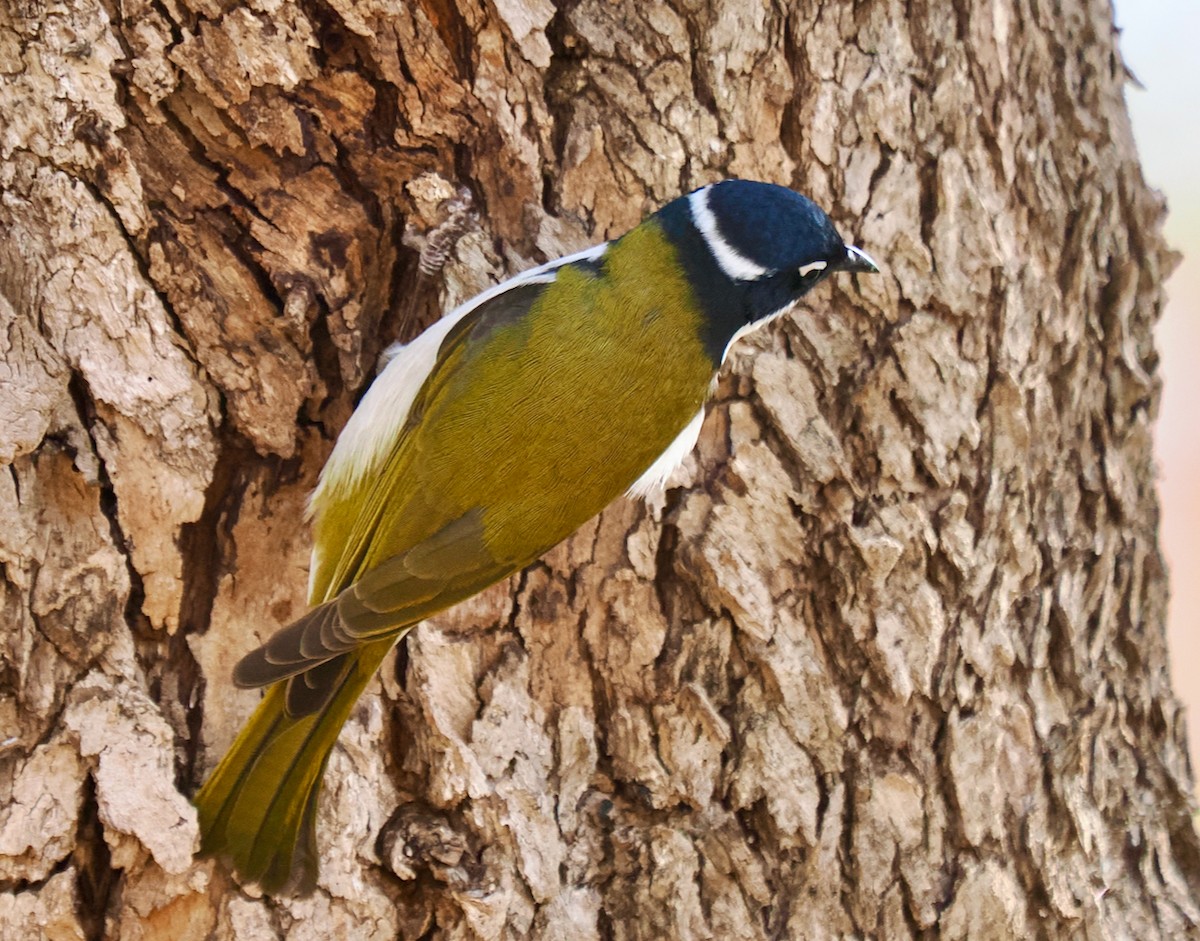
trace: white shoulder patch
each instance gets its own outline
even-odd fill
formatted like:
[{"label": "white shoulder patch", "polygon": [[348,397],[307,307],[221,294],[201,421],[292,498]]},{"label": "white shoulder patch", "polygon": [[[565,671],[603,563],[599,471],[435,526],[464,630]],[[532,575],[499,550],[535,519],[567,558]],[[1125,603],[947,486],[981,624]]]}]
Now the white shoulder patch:
[{"label": "white shoulder patch", "polygon": [[774,272],[757,264],[744,256],[726,242],[719,230],[716,218],[708,203],[710,185],[690,193],[689,203],[694,223],[704,238],[709,249],[726,275],[732,279],[743,281],[755,281]]},{"label": "white shoulder patch", "polygon": [[461,319],[484,303],[518,286],[553,282],[560,268],[573,262],[594,261],[603,256],[609,246],[607,242],[522,272],[468,300],[444,316],[407,344],[392,344],[380,360],[386,364],[374,380],[343,429],[320,475],[319,481],[309,500],[309,515],[316,513],[332,493],[347,493],[365,478],[377,472],[388,456],[403,427],[414,400],[434,367],[443,339]]},{"label": "white shoulder patch", "polygon": [[636,481],[626,490],[627,496],[639,499],[645,499],[654,494],[662,491],[670,477],[692,451],[698,439],[705,415],[705,408],[701,407],[695,416],[666,449]]}]

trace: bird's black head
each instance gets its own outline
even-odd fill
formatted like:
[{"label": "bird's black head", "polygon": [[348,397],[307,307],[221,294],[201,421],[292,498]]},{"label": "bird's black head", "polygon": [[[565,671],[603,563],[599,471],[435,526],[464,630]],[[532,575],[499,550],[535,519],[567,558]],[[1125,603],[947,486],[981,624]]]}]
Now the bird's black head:
[{"label": "bird's black head", "polygon": [[708,322],[708,347],[722,359],[732,340],[784,311],[826,277],[835,272],[876,272],[878,267],[863,250],[846,245],[826,214],[810,199],[778,185],[742,180],[726,180],[697,190],[663,208],[659,214],[662,226],[677,248]]}]

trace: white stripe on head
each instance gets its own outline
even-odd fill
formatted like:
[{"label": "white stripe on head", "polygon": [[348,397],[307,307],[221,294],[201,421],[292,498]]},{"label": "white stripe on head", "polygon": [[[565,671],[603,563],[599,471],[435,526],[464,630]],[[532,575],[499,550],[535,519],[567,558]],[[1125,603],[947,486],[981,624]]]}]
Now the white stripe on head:
[{"label": "white stripe on head", "polygon": [[708,204],[710,185],[690,193],[689,200],[693,222],[704,238],[709,249],[726,275],[734,280],[745,281],[754,281],[773,273],[770,269],[766,269],[747,258],[726,242],[719,230],[716,218]]}]

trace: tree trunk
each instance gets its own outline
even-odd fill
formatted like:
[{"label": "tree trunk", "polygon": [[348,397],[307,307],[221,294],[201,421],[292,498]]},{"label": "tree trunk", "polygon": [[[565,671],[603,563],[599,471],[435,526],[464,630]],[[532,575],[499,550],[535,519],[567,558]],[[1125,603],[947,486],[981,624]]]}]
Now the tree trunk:
[{"label": "tree trunk", "polygon": [[[1195,937],[1200,923],[1200,862],[1181,709],[1169,686],[1150,436],[1159,393],[1152,333],[1171,259],[1158,233],[1163,208],[1141,179],[1121,95],[1125,77],[1108,4],[1097,0],[774,5],[419,1],[219,0],[11,0],[0,9],[0,456],[1,460],[0,920],[7,937],[168,939],[233,938],[629,939]],[[307,564],[306,495],[384,346],[508,273],[620,233],[673,196],[725,175],[769,179],[807,192],[886,267],[881,277],[833,283],[731,357],[696,453],[659,504],[618,503],[522,575],[423,625],[391,659],[355,710],[331,761],[318,826],[322,879],[310,898],[260,898],[196,850],[192,794],[257,700],[229,682],[235,659],[303,610]],[[446,199],[470,193],[448,224]],[[438,258],[466,225],[443,270]]]}]

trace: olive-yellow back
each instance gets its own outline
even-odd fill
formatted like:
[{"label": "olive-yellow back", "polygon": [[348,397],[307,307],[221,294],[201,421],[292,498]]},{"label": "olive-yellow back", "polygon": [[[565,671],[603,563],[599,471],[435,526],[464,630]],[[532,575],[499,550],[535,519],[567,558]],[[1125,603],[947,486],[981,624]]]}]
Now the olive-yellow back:
[{"label": "olive-yellow back", "polygon": [[320,780],[332,745],[354,702],[390,646],[418,621],[481,590],[534,560],[627,490],[701,410],[717,366],[702,341],[701,312],[671,243],[653,217],[613,244],[598,264],[565,265],[550,284],[530,284],[481,305],[451,329],[381,469],[340,492],[321,490],[314,501],[314,568],[310,600],[315,611],[273,638],[239,676],[240,682],[274,683],[232,748],[196,797],[206,852],[230,857],[242,876],[268,889],[312,887],[316,872],[313,831]]}]

